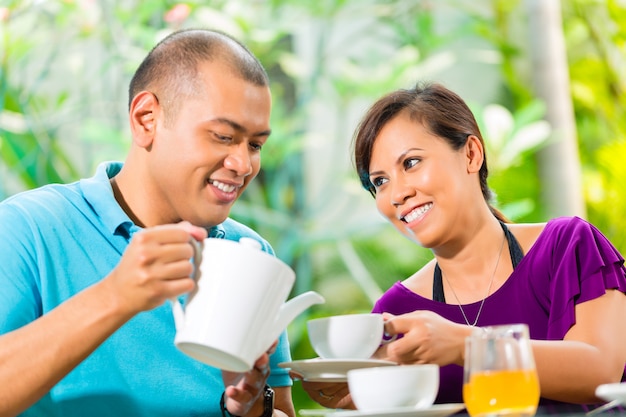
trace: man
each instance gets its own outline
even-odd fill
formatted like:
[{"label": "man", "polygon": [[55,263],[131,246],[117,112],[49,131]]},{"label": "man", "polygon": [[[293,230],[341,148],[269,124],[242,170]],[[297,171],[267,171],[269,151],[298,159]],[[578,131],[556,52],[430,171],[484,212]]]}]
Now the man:
[{"label": "man", "polygon": [[[226,34],[205,30],[187,30],[174,33],[155,46],[136,71],[129,88],[129,115],[132,144],[125,163],[102,163],[94,177],[66,185],[50,185],[9,198],[0,204],[0,401],[0,417],[21,414],[27,416],[153,416],[232,415],[253,417],[294,415],[289,376],[275,364],[291,359],[285,333],[271,350],[258,359],[253,369],[245,374],[226,373],[189,358],[174,347],[174,324],[169,300],[193,290],[191,239],[201,240],[208,236],[237,240],[243,236],[255,238],[272,254],[271,246],[251,229],[228,218],[231,206],[260,170],[260,150],[270,134],[271,99],[266,71],[249,50]],[[274,402],[271,393],[266,382],[274,387]]]}]

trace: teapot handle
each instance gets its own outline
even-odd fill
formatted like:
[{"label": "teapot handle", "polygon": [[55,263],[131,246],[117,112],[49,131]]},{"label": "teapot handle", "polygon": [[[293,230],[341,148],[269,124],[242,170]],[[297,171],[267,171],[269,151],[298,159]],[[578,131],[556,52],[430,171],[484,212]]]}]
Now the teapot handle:
[{"label": "teapot handle", "polygon": [[[192,238],[190,241],[194,250],[194,254],[191,261],[194,267],[190,278],[197,282],[200,274],[200,266],[202,258],[203,243]],[[174,297],[169,300],[172,305],[172,310],[174,318],[176,331],[182,331],[185,320],[185,313],[182,305],[177,297]]]}]

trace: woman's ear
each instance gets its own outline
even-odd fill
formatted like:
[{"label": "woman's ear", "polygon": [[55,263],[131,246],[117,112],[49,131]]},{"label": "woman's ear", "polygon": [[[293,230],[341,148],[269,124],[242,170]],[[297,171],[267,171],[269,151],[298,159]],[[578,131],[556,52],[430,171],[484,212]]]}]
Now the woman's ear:
[{"label": "woman's ear", "polygon": [[467,167],[469,173],[479,172],[483,164],[484,158],[484,149],[483,145],[478,137],[474,135],[469,135],[465,147],[466,151],[466,155]]},{"label": "woman's ear", "polygon": [[149,147],[151,144],[156,132],[157,116],[160,112],[160,108],[158,100],[154,94],[146,91],[142,91],[135,96],[132,100],[129,113],[131,134],[134,142],[139,146],[145,148]]}]

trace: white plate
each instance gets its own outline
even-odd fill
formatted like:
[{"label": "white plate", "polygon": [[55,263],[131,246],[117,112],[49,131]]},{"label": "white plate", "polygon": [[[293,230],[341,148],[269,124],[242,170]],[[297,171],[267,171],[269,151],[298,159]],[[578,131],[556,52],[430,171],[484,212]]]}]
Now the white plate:
[{"label": "white plate", "polygon": [[349,410],[341,411],[334,411],[326,413],[324,417],[445,417],[455,413],[464,409],[465,405],[462,403],[453,403],[451,404],[435,404],[428,408],[422,409],[416,409],[412,407],[390,409],[386,410],[372,411]]},{"label": "white plate", "polygon": [[597,387],[595,392],[598,397],[603,399],[607,401],[620,401],[624,405],[626,405],[626,382],[622,383],[601,384]]},{"label": "white plate", "polygon": [[314,358],[314,359],[301,360],[289,362],[284,362],[277,365],[283,368],[288,368],[302,375],[304,380],[308,381],[331,382],[347,382],[347,371],[354,369],[384,366],[392,366],[397,365],[395,362],[371,359],[357,360],[329,359]]}]

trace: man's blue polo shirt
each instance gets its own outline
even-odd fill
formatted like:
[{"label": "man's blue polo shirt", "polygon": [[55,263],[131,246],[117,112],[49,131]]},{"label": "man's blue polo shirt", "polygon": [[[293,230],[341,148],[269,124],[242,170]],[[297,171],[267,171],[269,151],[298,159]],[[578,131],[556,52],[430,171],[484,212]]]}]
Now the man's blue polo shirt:
[{"label": "man's blue polo shirt", "polygon": [[[65,185],[50,185],[15,195],[0,203],[0,334],[17,329],[45,314],[69,298],[105,277],[117,265],[133,234],[139,230],[120,207],[114,198],[109,179],[120,171],[122,163],[102,163],[94,177]],[[139,314],[125,324],[36,404],[25,412],[23,416],[220,416],[219,400],[224,388],[220,370],[198,362],[179,351],[173,343],[175,331],[170,302],[159,307]],[[271,246],[249,227],[228,218],[224,223],[210,230],[210,236],[236,240],[243,236],[255,238],[261,242],[264,250],[273,254]],[[278,363],[290,360],[288,340],[283,332],[277,351],[271,358],[272,371],[268,383],[273,386],[287,386],[292,384],[286,370],[277,367]]]}]

